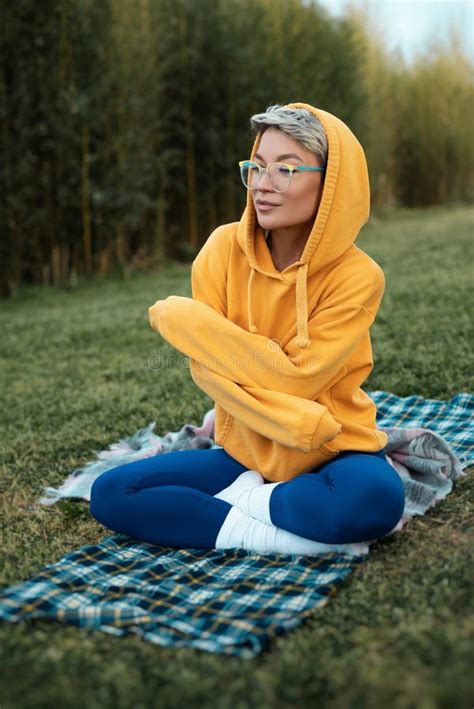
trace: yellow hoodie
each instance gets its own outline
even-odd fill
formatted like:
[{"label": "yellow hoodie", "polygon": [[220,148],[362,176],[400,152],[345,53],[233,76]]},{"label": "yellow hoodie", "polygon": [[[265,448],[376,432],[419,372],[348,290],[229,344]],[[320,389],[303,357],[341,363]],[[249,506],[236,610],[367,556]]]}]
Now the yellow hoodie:
[{"label": "yellow hoodie", "polygon": [[[250,469],[256,469],[270,482],[287,480],[317,468],[344,450],[377,451],[386,446],[388,435],[376,427],[376,403],[360,388],[374,367],[369,330],[378,312],[385,288],[385,276],[380,266],[354,243],[362,226],[367,222],[370,210],[370,187],[364,150],[352,132],[340,119],[326,111],[300,102],[287,104],[291,108],[306,108],[319,118],[328,137],[328,155],[323,192],[315,221],[300,259],[280,272],[274,265],[263,230],[258,223],[250,192],[240,221],[219,226],[211,234],[192,263],[192,298],[171,295],[149,307],[150,325],[188,358],[193,381],[215,401],[215,440],[228,454]],[[250,158],[259,150],[260,134],[256,136]]]}]

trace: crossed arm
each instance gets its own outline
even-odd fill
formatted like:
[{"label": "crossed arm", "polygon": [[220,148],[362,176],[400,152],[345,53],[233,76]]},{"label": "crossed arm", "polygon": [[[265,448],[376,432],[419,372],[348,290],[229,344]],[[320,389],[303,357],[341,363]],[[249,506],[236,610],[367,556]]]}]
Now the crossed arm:
[{"label": "crossed arm", "polygon": [[300,350],[290,342],[287,354],[270,338],[249,332],[226,318],[225,290],[214,288],[208,283],[205,274],[195,262],[192,269],[192,284],[193,298],[172,295],[148,308],[150,324],[171,344],[190,358],[191,377],[201,389],[233,416],[263,435],[284,445],[308,451],[333,438],[340,432],[341,426],[324,406],[315,401],[340,371],[374,320],[383,292],[379,286],[365,293],[365,301],[374,308],[369,310],[366,304],[348,300],[346,295],[333,298],[332,304],[315,312],[307,325],[312,347]]}]

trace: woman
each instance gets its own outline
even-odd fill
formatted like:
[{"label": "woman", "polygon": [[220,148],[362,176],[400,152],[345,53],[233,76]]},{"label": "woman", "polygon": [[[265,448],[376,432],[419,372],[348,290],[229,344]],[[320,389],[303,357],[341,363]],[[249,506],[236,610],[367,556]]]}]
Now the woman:
[{"label": "woman", "polygon": [[376,406],[361,388],[373,367],[369,330],[379,309],[385,286],[384,272],[374,260],[353,243],[369,216],[370,190],[364,150],[350,129],[336,116],[303,102],[271,107],[250,119],[256,135],[250,159],[240,163],[242,181],[247,189],[247,204],[240,221],[219,226],[209,237],[192,264],[192,298],[171,295],[149,307],[150,325],[177,349],[189,357],[192,380],[215,401],[215,441],[221,448],[169,452],[115,468],[99,476],[91,491],[91,514],[107,527],[139,539],[173,547],[226,549],[239,547],[261,553],[317,554],[329,545],[357,545],[392,532],[404,514],[404,484],[383,453],[388,436],[376,427]]}]

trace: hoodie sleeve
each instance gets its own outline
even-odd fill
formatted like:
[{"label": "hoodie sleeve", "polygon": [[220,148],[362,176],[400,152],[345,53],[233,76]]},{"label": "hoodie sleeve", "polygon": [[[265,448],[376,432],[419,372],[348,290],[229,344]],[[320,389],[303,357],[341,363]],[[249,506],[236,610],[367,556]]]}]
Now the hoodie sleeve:
[{"label": "hoodie sleeve", "polygon": [[225,410],[235,418],[241,421],[254,431],[284,446],[308,452],[333,439],[341,432],[342,426],[332,416],[326,407],[316,402],[260,387],[251,387],[241,386],[229,379],[208,369],[191,358],[190,363],[191,375],[196,384]]},{"label": "hoodie sleeve", "polygon": [[[353,292],[346,287],[332,293],[325,305],[314,312],[307,325],[311,346],[300,350],[292,338],[285,353],[277,343],[263,335],[250,333],[223,316],[223,294],[209,289],[205,291],[204,275],[193,265],[193,293],[202,297],[207,293],[205,302],[180,296],[171,296],[157,302],[149,308],[150,324],[174,347],[211,371],[244,387],[260,387],[314,401],[330,386],[332,380],[339,375],[351,354],[368,331],[376,316],[384,291],[384,277],[373,279],[362,285],[353,278]],[[182,323],[193,323],[193,327],[182,328]]]},{"label": "hoodie sleeve", "polygon": [[211,282],[203,274],[195,261],[192,265],[191,276],[191,282],[193,299],[206,304],[218,313],[225,318],[227,310],[226,303],[225,282],[225,278],[216,279]]}]

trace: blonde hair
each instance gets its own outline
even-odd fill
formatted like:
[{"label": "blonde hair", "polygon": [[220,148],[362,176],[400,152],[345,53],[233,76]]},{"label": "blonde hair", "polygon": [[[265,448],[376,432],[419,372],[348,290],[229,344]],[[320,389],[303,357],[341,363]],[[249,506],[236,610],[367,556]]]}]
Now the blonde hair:
[{"label": "blonde hair", "polygon": [[317,156],[322,167],[326,167],[328,150],[328,143],[326,134],[323,126],[317,117],[306,109],[300,109],[288,108],[279,104],[275,104],[268,107],[265,112],[252,115],[250,119],[251,128],[256,133],[263,132],[270,126],[276,127],[289,136],[299,142]]}]

